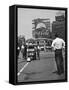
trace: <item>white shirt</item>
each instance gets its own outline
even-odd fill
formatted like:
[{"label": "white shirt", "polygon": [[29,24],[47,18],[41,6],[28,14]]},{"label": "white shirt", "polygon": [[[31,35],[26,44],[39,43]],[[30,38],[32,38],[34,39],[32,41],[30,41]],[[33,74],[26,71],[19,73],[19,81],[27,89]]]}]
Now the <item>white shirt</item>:
[{"label": "white shirt", "polygon": [[38,48],[39,49],[40,49],[39,45]]},{"label": "white shirt", "polygon": [[24,49],[24,46],[22,44],[21,48]]},{"label": "white shirt", "polygon": [[57,39],[54,39],[52,43],[52,47],[55,49],[53,50],[65,48],[65,44],[64,40],[60,38],[55,38]]},{"label": "white shirt", "polygon": [[16,48],[19,50],[20,48],[21,47]]}]

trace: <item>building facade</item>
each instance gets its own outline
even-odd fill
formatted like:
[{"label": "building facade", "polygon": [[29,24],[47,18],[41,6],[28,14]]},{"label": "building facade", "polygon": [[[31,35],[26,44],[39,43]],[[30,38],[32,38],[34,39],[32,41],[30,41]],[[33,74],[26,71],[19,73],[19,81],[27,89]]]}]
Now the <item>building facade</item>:
[{"label": "building facade", "polygon": [[55,38],[55,34],[58,33],[59,37],[65,40],[65,18],[62,14],[62,16],[57,16],[55,17],[55,21],[53,21],[52,26],[52,37]]}]

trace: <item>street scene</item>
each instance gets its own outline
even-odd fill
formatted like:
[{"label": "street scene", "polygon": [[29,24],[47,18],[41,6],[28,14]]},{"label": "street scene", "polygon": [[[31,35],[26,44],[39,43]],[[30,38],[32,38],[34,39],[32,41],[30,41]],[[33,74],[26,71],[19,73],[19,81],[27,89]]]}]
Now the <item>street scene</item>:
[{"label": "street scene", "polygon": [[65,11],[53,10],[44,10],[28,9],[23,9],[19,8],[18,11],[18,40],[17,53],[18,59],[17,64],[18,62],[17,69],[18,70],[17,72],[18,82],[24,82],[37,81],[60,80],[64,80],[65,78]]}]

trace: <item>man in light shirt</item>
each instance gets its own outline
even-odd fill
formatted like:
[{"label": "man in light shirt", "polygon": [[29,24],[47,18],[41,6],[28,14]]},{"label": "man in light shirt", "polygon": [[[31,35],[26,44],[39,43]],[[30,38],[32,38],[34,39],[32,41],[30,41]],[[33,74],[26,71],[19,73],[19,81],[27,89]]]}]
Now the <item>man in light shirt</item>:
[{"label": "man in light shirt", "polygon": [[55,52],[55,59],[57,67],[57,72],[60,76],[63,72],[64,74],[64,66],[63,62],[62,49],[65,48],[65,43],[63,39],[59,38],[57,34],[54,36],[57,37],[53,40],[52,45],[52,47]]},{"label": "man in light shirt", "polygon": [[21,49],[22,55],[24,59],[24,45],[22,43]]},{"label": "man in light shirt", "polygon": [[19,54],[21,50],[21,43],[19,41],[17,44],[17,55],[19,58]]}]

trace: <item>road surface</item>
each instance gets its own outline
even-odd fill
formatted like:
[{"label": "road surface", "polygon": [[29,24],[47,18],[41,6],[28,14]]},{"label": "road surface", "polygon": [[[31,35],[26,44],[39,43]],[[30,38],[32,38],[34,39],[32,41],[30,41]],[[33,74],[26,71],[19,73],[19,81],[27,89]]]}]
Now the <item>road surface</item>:
[{"label": "road surface", "polygon": [[66,78],[65,77],[65,75],[64,74],[60,75],[60,76],[55,73],[52,72],[56,71],[55,57],[54,59],[55,55],[54,57],[54,52],[41,52],[40,55],[40,60],[36,60],[29,62],[28,65],[26,65],[26,66],[25,68],[25,64],[28,64],[27,63],[26,61],[22,59],[22,55],[20,53],[20,59],[18,59],[18,71],[19,73],[21,69],[21,72],[18,76],[18,82],[22,82],[35,81],[50,80],[58,80]]}]

